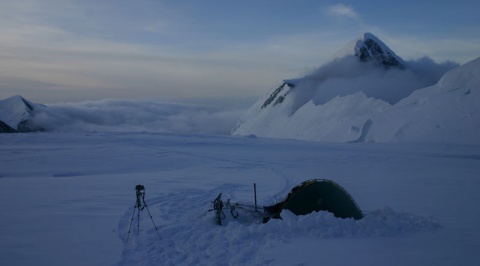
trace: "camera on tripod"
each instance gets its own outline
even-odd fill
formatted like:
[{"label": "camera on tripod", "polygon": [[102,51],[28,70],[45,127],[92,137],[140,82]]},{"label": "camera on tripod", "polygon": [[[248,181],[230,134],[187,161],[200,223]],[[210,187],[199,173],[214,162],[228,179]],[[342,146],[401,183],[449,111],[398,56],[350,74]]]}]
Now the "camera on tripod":
[{"label": "camera on tripod", "polygon": [[139,207],[139,210],[143,210],[146,206],[145,199],[144,201],[145,193],[145,188],[144,186],[139,184],[140,185],[136,185],[136,188],[135,186],[137,200],[136,203],[138,209]]},{"label": "camera on tripod", "polygon": [[145,187],[144,186],[139,184],[140,185],[136,185],[135,190],[139,193],[140,193],[145,190]]},{"label": "camera on tripod", "polygon": [[134,218],[135,213],[137,210],[137,229],[138,235],[140,232],[140,211],[144,209],[146,209],[151,220],[154,226],[158,236],[160,237],[157,226],[156,225],[151,214],[145,201],[145,187],[140,184],[135,186],[136,194],[136,203],[134,207],[128,232],[127,238],[127,242],[128,242],[130,234],[131,228]]}]

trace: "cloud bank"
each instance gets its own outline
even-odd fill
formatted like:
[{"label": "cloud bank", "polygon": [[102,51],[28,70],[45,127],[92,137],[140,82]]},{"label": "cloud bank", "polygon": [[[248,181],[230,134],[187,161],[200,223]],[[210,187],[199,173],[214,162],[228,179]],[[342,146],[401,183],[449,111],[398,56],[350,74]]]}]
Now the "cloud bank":
[{"label": "cloud bank", "polygon": [[185,134],[229,134],[231,129],[239,118],[243,110],[221,110],[214,108],[191,104],[172,103],[150,100],[110,100],[106,100],[61,104],[52,104],[36,113],[33,118],[34,122],[44,127],[47,131],[60,132],[98,131],[121,132],[151,132]]},{"label": "cloud bank", "polygon": [[359,61],[354,55],[332,61],[322,66],[310,74],[299,80],[298,84],[292,93],[294,101],[293,105],[294,111],[310,100],[319,105],[327,102],[337,96],[343,96],[352,94],[361,91],[369,97],[380,99],[392,104],[394,104],[409,95],[414,91],[435,84],[445,72],[459,65],[452,62],[437,63],[429,58],[425,57],[418,60],[406,61],[406,65],[405,69],[390,68],[386,69],[373,63],[367,63]]},{"label": "cloud bank", "polygon": [[[226,103],[222,106],[217,103],[214,107],[195,104],[175,103],[152,100],[119,100],[108,99],[104,100],[75,103],[50,104],[47,108],[41,108],[33,117],[34,122],[49,131],[71,132],[88,131],[133,132],[151,132],[185,134],[229,134],[245,110],[242,106],[232,107],[231,103]],[[298,80],[296,86],[287,99],[293,103],[293,113],[307,102],[312,101],[318,105],[324,104],[337,96],[351,95],[361,91],[369,97],[380,99],[393,105],[409,95],[414,91],[436,83],[444,73],[458,65],[452,62],[437,63],[426,57],[416,60],[405,62],[405,69],[398,69],[394,68],[386,69],[372,63],[361,63],[356,56],[347,56],[327,63],[303,78]]]}]

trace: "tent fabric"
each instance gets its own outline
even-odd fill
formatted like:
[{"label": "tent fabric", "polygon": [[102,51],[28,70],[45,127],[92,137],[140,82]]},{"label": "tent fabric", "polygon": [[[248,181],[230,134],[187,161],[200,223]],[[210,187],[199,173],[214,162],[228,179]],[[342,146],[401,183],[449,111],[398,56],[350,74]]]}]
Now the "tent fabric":
[{"label": "tent fabric", "polygon": [[327,211],[333,213],[336,217],[343,218],[353,218],[357,220],[363,218],[363,214],[359,207],[348,192],[339,185],[333,181],[325,179],[315,179],[311,180],[308,180],[298,185],[291,190],[286,197],[285,200],[272,206],[264,207],[265,210],[271,214],[270,216],[274,218],[280,218],[280,212],[284,209],[288,210],[297,215],[305,215],[315,211]]}]

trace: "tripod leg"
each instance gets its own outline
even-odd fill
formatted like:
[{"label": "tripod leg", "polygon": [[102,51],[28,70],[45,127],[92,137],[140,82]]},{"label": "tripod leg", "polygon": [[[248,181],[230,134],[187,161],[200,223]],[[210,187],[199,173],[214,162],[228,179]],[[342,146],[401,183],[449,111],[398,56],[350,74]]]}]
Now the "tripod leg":
[{"label": "tripod leg", "polygon": [[144,205],[147,210],[152,222],[154,226],[156,231],[159,238],[160,239],[161,239],[160,235],[158,231],[158,229],[149,210],[147,205],[145,203]]},{"label": "tripod leg", "polygon": [[129,227],[128,233],[127,236],[127,241],[128,243],[130,233],[131,231],[131,227],[134,219],[134,215],[137,208],[137,205],[135,205],[134,208],[132,215],[131,220]]},{"label": "tripod leg", "polygon": [[139,230],[140,216],[140,209],[138,209],[137,214],[137,232],[139,236]]}]

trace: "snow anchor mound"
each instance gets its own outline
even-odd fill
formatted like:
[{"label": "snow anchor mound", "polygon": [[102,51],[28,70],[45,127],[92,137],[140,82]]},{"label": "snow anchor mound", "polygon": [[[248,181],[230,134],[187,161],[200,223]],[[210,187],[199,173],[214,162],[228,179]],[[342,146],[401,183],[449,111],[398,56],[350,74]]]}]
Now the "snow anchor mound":
[{"label": "snow anchor mound", "polygon": [[284,210],[288,210],[297,215],[305,215],[315,211],[327,211],[332,213],[339,218],[352,218],[356,220],[363,218],[363,214],[361,210],[348,192],[338,184],[331,180],[323,179],[311,179],[303,182],[292,189],[287,195],[284,200],[273,205],[269,206],[258,207],[255,200],[255,205],[242,204],[238,203],[231,203],[229,199],[224,203],[221,198],[222,194],[221,192],[214,201],[214,208],[209,211],[215,210],[217,223],[221,225],[225,217],[222,209],[229,209],[233,218],[237,218],[239,215],[237,209],[241,209],[254,215],[263,217],[263,223],[267,222],[272,218],[281,219],[280,213]]}]

